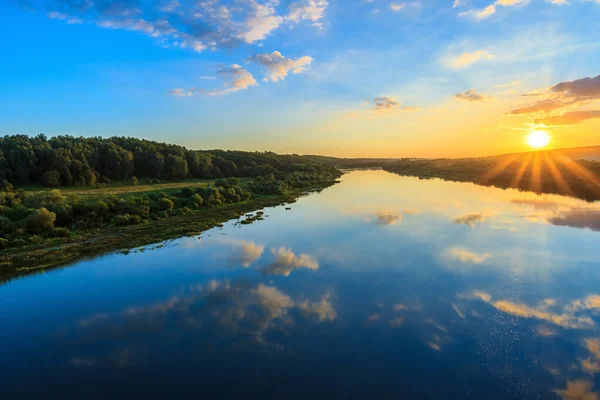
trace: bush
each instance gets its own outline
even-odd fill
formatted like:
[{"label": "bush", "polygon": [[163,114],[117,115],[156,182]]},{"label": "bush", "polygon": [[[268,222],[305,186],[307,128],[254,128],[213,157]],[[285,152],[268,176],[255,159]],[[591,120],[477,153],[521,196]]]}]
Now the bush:
[{"label": "bush", "polygon": [[9,243],[8,240],[4,239],[5,238],[0,238],[0,250],[3,250],[7,248]]},{"label": "bush", "polygon": [[61,178],[59,172],[55,170],[49,170],[42,175],[41,181],[44,186],[49,187],[55,187],[60,186],[61,182]]},{"label": "bush", "polygon": [[174,206],[174,202],[169,199],[165,197],[161,197],[163,198],[158,199],[155,204],[157,209],[163,211],[172,210]]},{"label": "bush", "polygon": [[11,220],[4,216],[0,216],[0,235],[5,235],[10,234],[14,232],[14,224]]},{"label": "bush", "polygon": [[61,238],[68,237],[71,235],[71,231],[69,229],[65,228],[56,228],[52,230],[49,235],[51,237],[59,237]]},{"label": "bush", "polygon": [[134,175],[131,179],[131,184],[134,185],[138,185],[139,181],[137,177],[135,176]]},{"label": "bush", "polygon": [[29,230],[33,232],[40,232],[38,231],[53,229],[56,218],[56,214],[50,211],[45,208],[40,208],[31,213],[26,219],[26,225]]},{"label": "bush", "polygon": [[198,207],[202,206],[204,201],[202,197],[199,194],[195,193],[197,194],[192,195],[190,199],[190,204],[194,207]]},{"label": "bush", "polygon": [[34,244],[39,244],[44,242],[44,240],[41,236],[35,235],[33,235],[28,238],[29,243]]},{"label": "bush", "polygon": [[137,224],[141,222],[141,217],[138,215],[125,214],[121,215],[117,215],[115,218],[115,223],[117,226],[132,225]]},{"label": "bush", "polygon": [[189,197],[193,196],[196,192],[197,191],[193,188],[189,187],[184,187],[186,188],[183,188],[179,191],[178,196],[183,197]]}]

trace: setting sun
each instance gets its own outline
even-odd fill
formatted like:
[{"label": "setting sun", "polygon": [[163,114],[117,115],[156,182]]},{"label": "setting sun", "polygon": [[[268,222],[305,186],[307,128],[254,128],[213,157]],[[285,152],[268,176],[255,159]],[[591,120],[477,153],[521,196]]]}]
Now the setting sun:
[{"label": "setting sun", "polygon": [[537,130],[530,133],[527,138],[527,142],[531,147],[536,148],[540,148],[544,147],[549,144],[550,138],[547,132],[539,130]]}]

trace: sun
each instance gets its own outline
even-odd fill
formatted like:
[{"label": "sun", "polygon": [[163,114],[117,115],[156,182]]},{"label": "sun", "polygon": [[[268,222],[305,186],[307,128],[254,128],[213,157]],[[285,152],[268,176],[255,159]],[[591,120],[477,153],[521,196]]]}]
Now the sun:
[{"label": "sun", "polygon": [[548,145],[550,141],[550,138],[547,132],[542,130],[534,130],[528,135],[527,140],[528,145],[536,149],[544,147]]}]

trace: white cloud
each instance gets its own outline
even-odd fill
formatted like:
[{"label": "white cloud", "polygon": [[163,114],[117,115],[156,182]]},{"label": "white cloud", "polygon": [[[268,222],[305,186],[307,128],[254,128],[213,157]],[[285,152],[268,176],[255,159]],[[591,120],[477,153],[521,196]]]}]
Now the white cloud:
[{"label": "white cloud", "polygon": [[174,96],[181,97],[193,96],[194,89],[192,88],[185,90],[187,89],[180,88],[176,88],[171,90],[170,89],[169,93]]},{"label": "white cloud", "polygon": [[225,88],[221,89],[207,91],[205,90],[199,91],[202,93],[211,96],[227,94],[246,89],[249,87],[258,85],[255,78],[247,71],[237,64],[233,64],[229,66],[225,65],[220,65],[217,73],[225,82]]},{"label": "white cloud", "polygon": [[329,295],[325,295],[319,302],[311,303],[307,301],[302,302],[298,303],[298,307],[303,314],[307,316],[311,317],[319,321],[334,321],[337,317],[337,313],[333,308],[329,299]]},{"label": "white cloud", "polygon": [[473,252],[462,248],[454,247],[446,250],[446,256],[451,259],[459,261],[463,263],[473,263],[478,264],[483,262],[487,260],[491,255],[487,253],[479,253]]},{"label": "white cloud", "polygon": [[479,21],[487,18],[496,13],[496,8],[494,5],[490,5],[482,9],[477,9],[471,10],[464,12],[459,13],[458,17],[462,18],[463,17]]},{"label": "white cloud", "polygon": [[319,267],[318,261],[306,254],[295,255],[290,249],[282,247],[277,250],[273,249],[272,252],[275,257],[275,261],[263,269],[264,273],[276,275],[289,276],[293,270],[300,268],[304,268],[313,270],[317,270]]},{"label": "white cloud", "polygon": [[251,5],[250,15],[245,24],[245,30],[241,35],[247,43],[253,43],[265,39],[269,34],[280,26],[284,20],[283,17],[276,15],[276,11],[274,7],[279,2],[275,1],[270,1],[264,4],[259,3],[255,0],[248,0]]},{"label": "white cloud", "polygon": [[328,6],[328,0],[303,0],[292,4],[290,6],[289,12],[286,19],[292,22],[298,22],[302,20],[306,20],[311,21],[313,26],[318,27],[322,27],[323,25],[321,21],[324,17],[325,12]]},{"label": "white cloud", "polygon": [[47,14],[48,18],[52,19],[61,20],[65,20],[69,24],[80,24],[84,22],[82,19],[69,16],[69,15],[60,12],[54,11],[52,12],[48,12]]},{"label": "white cloud", "polygon": [[470,102],[481,102],[487,100],[488,98],[486,95],[478,94],[475,89],[471,89],[461,93],[457,93],[454,97],[455,99]]},{"label": "white cloud", "polygon": [[390,9],[395,12],[401,11],[402,9],[406,7],[406,4],[404,3],[397,3],[391,2],[390,5]]},{"label": "white cloud", "polygon": [[304,56],[296,59],[286,58],[278,51],[274,51],[271,53],[257,54],[248,58],[248,62],[256,62],[267,68],[267,76],[263,79],[266,81],[270,80],[276,82],[285,79],[289,72],[296,74],[306,71],[310,66],[313,60],[311,56]]},{"label": "white cloud", "polygon": [[458,69],[467,67],[475,63],[482,61],[491,59],[495,57],[494,55],[487,50],[477,50],[473,52],[464,52],[458,55],[450,57],[450,59],[445,62],[450,68],[454,69]]}]

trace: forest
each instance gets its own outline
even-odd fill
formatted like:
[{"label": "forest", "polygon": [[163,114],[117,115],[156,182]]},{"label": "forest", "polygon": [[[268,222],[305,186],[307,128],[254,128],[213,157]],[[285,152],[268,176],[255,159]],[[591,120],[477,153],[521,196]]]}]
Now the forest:
[{"label": "forest", "polygon": [[[298,194],[307,189],[333,184],[342,174],[334,167],[296,155],[279,155],[271,152],[211,151],[190,150],[182,146],[124,137],[92,138],[65,136],[56,137],[16,135],[0,138],[0,250],[11,251],[0,256],[0,266],[29,266],[34,262],[25,252],[84,238],[91,234],[102,235],[111,229],[124,229],[129,226],[154,224],[160,220],[198,214],[197,219],[212,217],[211,223],[202,225],[207,228],[224,221],[213,219],[239,215],[263,204],[262,198],[276,199]],[[229,208],[231,212],[218,214],[216,208],[245,203],[239,212]],[[170,238],[177,232],[175,228],[164,231]],[[153,240],[162,239],[153,234]],[[122,240],[117,247],[126,245]]]},{"label": "forest", "polygon": [[383,169],[400,175],[415,176],[424,179],[438,178],[451,181],[472,182],[481,185],[492,186],[504,189],[511,188],[519,190],[562,195],[576,197],[589,201],[595,201],[600,200],[600,161],[580,159],[574,160],[557,151],[536,151],[538,152],[523,153],[477,158],[453,159],[403,159],[388,165],[384,165]]}]

